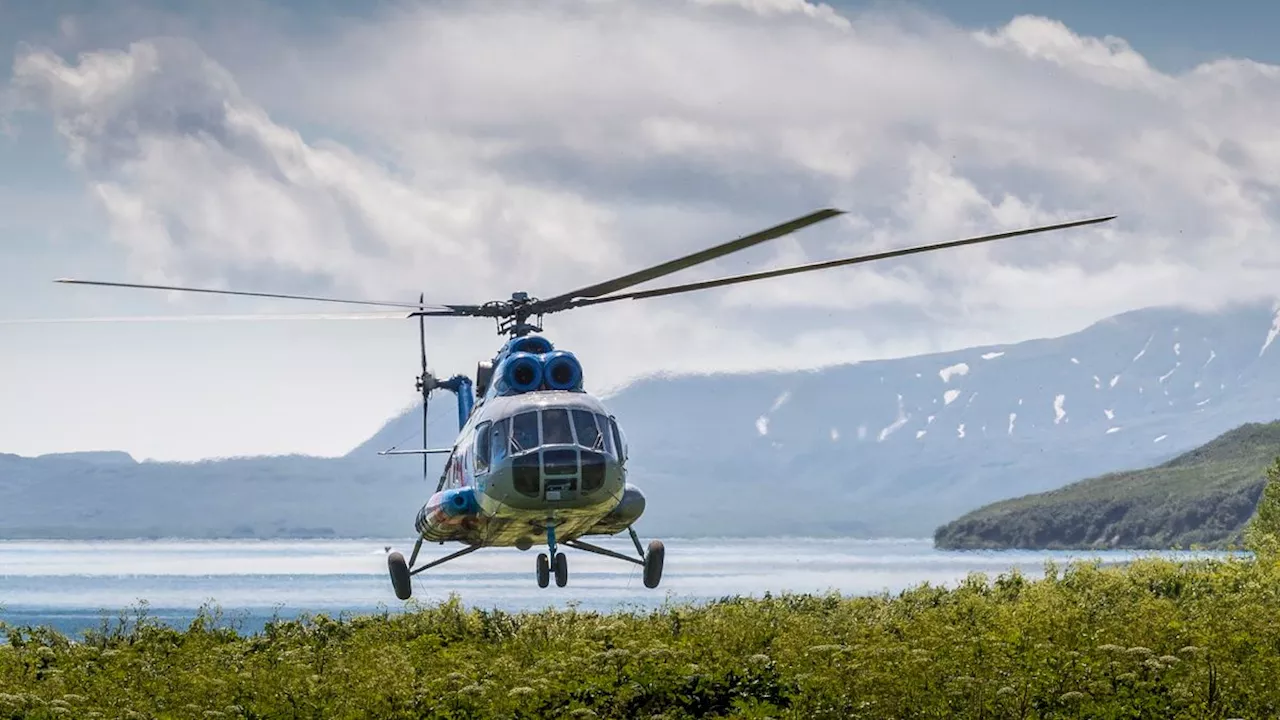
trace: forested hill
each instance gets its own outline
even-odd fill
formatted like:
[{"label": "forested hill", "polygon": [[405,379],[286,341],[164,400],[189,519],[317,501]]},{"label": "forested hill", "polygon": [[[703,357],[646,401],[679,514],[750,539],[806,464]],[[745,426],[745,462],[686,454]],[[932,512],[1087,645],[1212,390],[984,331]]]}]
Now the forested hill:
[{"label": "forested hill", "polygon": [[1240,543],[1242,530],[1253,513],[1265,481],[1265,471],[1280,454],[1280,422],[1246,424],[1167,462],[1145,469],[1102,475],[1049,492],[1029,495],[987,505],[937,529],[934,543],[942,549],[1052,549],[1105,548],[1162,549],[1200,545],[1219,548]]}]

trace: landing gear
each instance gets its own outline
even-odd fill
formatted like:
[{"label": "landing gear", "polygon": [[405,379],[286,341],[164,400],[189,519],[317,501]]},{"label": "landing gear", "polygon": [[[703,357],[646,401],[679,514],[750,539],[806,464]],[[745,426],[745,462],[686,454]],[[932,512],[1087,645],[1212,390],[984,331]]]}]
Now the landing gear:
[{"label": "landing gear", "polygon": [[394,591],[399,600],[408,600],[412,595],[411,578],[408,565],[403,555],[398,552],[393,552],[388,555],[388,564]]},{"label": "landing gear", "polygon": [[[645,586],[651,589],[659,586],[663,571],[665,552],[664,544],[658,540],[654,540],[649,543],[647,551],[643,548],[637,535],[633,528],[627,529],[640,558],[635,558],[579,540],[566,540],[565,545],[577,549],[637,564],[643,566],[643,581]],[[563,586],[559,579],[559,572],[557,569],[557,584]],[[564,555],[557,555],[562,559]]]},{"label": "landing gear", "polygon": [[399,600],[408,600],[412,594],[412,576],[424,571],[480,549],[481,545],[472,545],[444,557],[417,567],[410,569],[411,564],[416,560],[423,541],[420,537],[415,544],[410,560],[406,561],[400,552],[389,552],[388,557],[388,566],[394,591]]},{"label": "landing gear", "polygon": [[551,573],[554,571],[555,580],[557,587],[566,587],[568,579],[567,557],[557,549],[554,524],[547,526],[547,535],[550,557],[545,553],[540,553],[537,558],[537,580],[539,588],[545,588],[549,585]]},{"label": "landing gear", "polygon": [[565,554],[561,553],[557,553],[553,561],[555,579],[557,587],[565,587],[568,580],[567,558]]},{"label": "landing gear", "polygon": [[652,589],[658,587],[663,572],[665,551],[663,543],[659,540],[652,540],[649,544],[647,551],[644,555],[643,570],[643,582],[646,587]]},{"label": "landing gear", "polygon": [[549,585],[550,573],[550,564],[546,553],[540,553],[537,557],[536,565],[537,583],[540,588],[545,588]]}]

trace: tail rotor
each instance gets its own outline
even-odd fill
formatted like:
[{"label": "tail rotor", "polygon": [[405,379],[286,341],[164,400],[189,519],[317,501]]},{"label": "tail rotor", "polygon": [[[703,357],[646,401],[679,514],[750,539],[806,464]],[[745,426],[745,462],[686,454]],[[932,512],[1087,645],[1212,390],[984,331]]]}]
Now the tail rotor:
[{"label": "tail rotor", "polygon": [[[425,336],[425,319],[424,315],[419,315],[421,375],[416,378],[416,387],[422,394],[422,437],[423,447],[422,462],[423,482],[427,481],[429,473],[428,464],[429,457],[428,452],[427,433],[429,394],[437,385],[436,379],[428,370],[426,353]],[[425,296],[420,294],[419,302],[423,305]],[[436,488],[439,493],[440,488]]]}]

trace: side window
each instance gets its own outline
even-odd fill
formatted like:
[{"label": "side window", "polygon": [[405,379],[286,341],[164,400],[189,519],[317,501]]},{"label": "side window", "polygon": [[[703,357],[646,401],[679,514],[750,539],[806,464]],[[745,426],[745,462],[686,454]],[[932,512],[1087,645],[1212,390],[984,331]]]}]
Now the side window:
[{"label": "side window", "polygon": [[490,445],[491,463],[495,464],[500,462],[506,458],[508,449],[508,434],[509,420],[503,419],[493,424],[490,433]]},{"label": "side window", "polygon": [[609,418],[602,415],[598,415],[596,420],[601,431],[603,442],[603,449],[606,454],[613,457],[617,457],[613,434],[603,429],[609,428],[611,424]]},{"label": "side window", "polygon": [[454,487],[454,480],[455,476],[454,472],[456,460],[456,450],[455,453],[450,455],[445,467],[444,474],[445,479],[444,488],[447,489]]},{"label": "side window", "polygon": [[615,419],[610,417],[610,428],[619,461],[625,463],[627,458],[626,453],[627,450],[624,438],[622,437],[620,429]]},{"label": "side window", "polygon": [[483,474],[488,472],[490,464],[490,445],[491,437],[490,430],[491,424],[488,420],[478,426],[475,433],[474,457],[475,471],[478,474]]}]

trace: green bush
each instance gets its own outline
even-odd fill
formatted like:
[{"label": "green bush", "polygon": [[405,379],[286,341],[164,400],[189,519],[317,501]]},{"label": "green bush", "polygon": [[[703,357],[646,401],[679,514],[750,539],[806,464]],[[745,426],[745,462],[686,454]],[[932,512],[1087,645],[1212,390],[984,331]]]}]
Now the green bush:
[{"label": "green bush", "polygon": [[242,636],[208,608],[184,631],[141,616],[93,631],[75,642],[47,629],[7,626],[8,645],[0,647],[0,718],[702,718],[1197,718],[1276,717],[1280,704],[1280,568],[1274,563],[1235,557],[1182,563],[1148,558],[1118,568],[1086,563],[1047,567],[1042,579],[1011,573],[991,579],[975,574],[952,590],[925,585],[894,595],[859,597],[785,595],[758,599],[728,598],[697,606],[670,604],[660,610],[598,614],[574,609],[519,613],[465,609],[456,598],[436,606],[411,606],[407,612],[339,619],[320,616],[272,622],[260,633]]},{"label": "green bush", "polygon": [[1245,532],[1245,543],[1255,555],[1270,561],[1280,560],[1280,457],[1277,457],[1266,473],[1266,481],[1257,505],[1256,513],[1250,520]]}]

